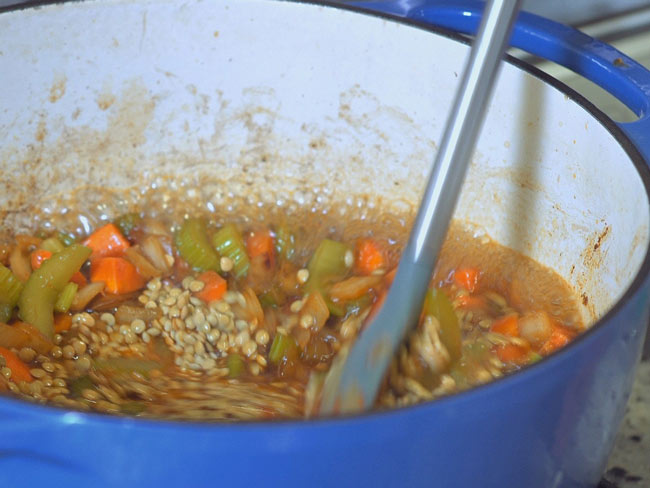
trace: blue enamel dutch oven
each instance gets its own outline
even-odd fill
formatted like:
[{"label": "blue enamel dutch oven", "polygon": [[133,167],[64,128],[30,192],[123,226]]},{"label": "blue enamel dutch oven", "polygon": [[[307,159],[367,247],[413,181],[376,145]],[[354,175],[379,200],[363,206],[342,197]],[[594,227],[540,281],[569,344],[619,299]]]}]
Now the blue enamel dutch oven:
[{"label": "blue enamel dutch oven", "polygon": [[[620,213],[638,215],[640,247],[628,250],[637,264],[611,305],[597,312],[600,320],[569,347],[523,371],[473,390],[409,408],[341,418],[231,424],[185,423],[124,418],[45,407],[5,397],[0,399],[0,486],[8,486],[218,486],[307,486],[576,487],[594,487],[602,474],[627,401],[649,319],[650,263],[647,238],[650,179],[650,73],[624,54],[573,29],[523,12],[515,27],[511,45],[566,66],[604,88],[640,116],[634,123],[615,123],[573,91],[523,63],[510,59],[509,70],[521,72],[565,96],[557,98],[589,117],[627,161],[611,174],[632,172],[639,203]],[[156,84],[175,83],[196,62],[206,73],[194,81],[196,91],[216,75],[200,60],[211,38],[226,41],[233,31],[248,32],[245,25],[232,28],[239,5],[251,3],[250,31],[277,24],[288,37],[311,19],[323,19],[309,27],[315,33],[324,28],[321,47],[352,31],[343,21],[360,19],[361,28],[404,32],[423,40],[436,36],[461,50],[480,22],[481,2],[408,1],[360,2],[343,6],[255,0],[239,3],[170,0],[163,2],[83,2],[4,11],[0,15],[0,32],[7,34],[0,46],[0,78],[6,78],[0,110],[12,120],[0,126],[0,135],[6,147],[36,130],[38,116],[28,120],[18,108],[26,99],[22,91],[53,72],[59,83],[41,97],[45,119],[58,120],[70,133],[93,118],[84,111],[85,98],[80,97],[56,119],[51,114],[73,94],[102,84],[103,69],[117,76],[150,58],[162,66],[169,59],[185,58],[172,68],[141,69],[141,77],[146,85],[150,72],[163,73]],[[218,69],[228,79],[247,74],[268,78],[274,67],[257,58],[258,69],[237,71],[236,60],[257,55],[259,48],[236,50]],[[312,48],[297,40],[283,47],[293,50],[296,65],[286,64],[280,76],[305,78],[316,63],[300,67],[302,51]],[[353,63],[373,65],[389,58],[390,44],[380,53],[371,47],[383,37],[356,37],[357,44],[368,43],[365,60]],[[215,10],[224,24],[187,47],[183,36],[206,31],[200,19],[210,17]],[[140,114],[152,108],[133,99],[129,103],[141,108],[128,114],[133,124],[120,136],[137,146],[149,143],[128,139],[138,128]],[[58,163],[74,179],[83,156],[70,146]],[[331,65],[330,85],[345,75],[341,59]],[[72,86],[82,70],[74,60],[82,59],[92,73],[78,86]],[[275,9],[298,14],[285,25],[269,13]],[[164,110],[172,89],[153,98],[154,110]],[[112,51],[134,46],[128,57],[113,64]],[[5,183],[19,177],[4,166],[0,168]],[[160,125],[161,139],[147,138],[163,145],[170,134]],[[150,38],[162,42],[172,39],[159,54]],[[90,44],[102,47],[96,58],[86,53]],[[282,35],[267,37],[269,43],[282,47]],[[138,174],[130,165],[113,173]],[[418,52],[417,65],[429,64],[427,57]],[[155,82],[139,93],[143,97],[155,90]],[[38,154],[38,142],[23,143]],[[402,36],[394,39],[397,60]],[[22,46],[20,54],[11,58],[13,46]],[[103,147],[110,149],[115,139],[105,138]],[[60,184],[55,173],[48,173],[54,186]],[[74,118],[64,118],[76,107],[81,107]],[[266,101],[269,92],[250,95]],[[48,123],[50,133],[58,131],[56,123]],[[340,33],[327,17],[337,18]],[[7,156],[8,165],[24,164]],[[628,251],[610,247],[610,255]],[[390,76],[375,82],[390,85]],[[0,209],[15,204],[4,199]],[[38,140],[47,145],[48,132]],[[35,38],[39,49],[28,49]],[[27,128],[13,135],[12,127]],[[402,58],[414,55],[405,48]],[[68,157],[78,166],[66,166]],[[167,25],[158,19],[168,14]],[[2,214],[11,223],[11,212]],[[181,57],[175,49],[187,49]],[[559,164],[546,169],[560,171]]]}]

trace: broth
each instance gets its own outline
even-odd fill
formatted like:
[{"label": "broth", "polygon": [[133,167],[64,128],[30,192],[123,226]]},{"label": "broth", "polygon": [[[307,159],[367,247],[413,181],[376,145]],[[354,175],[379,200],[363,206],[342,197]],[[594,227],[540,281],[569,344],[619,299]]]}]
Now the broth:
[{"label": "broth", "polygon": [[[337,209],[296,211],[291,217],[260,213],[259,207],[236,213],[187,214],[180,206],[162,216],[141,211],[112,218],[115,225],[81,211],[64,212],[70,222],[42,226],[30,236],[5,233],[0,260],[22,289],[17,305],[5,303],[0,335],[1,389],[25,399],[67,408],[155,418],[223,421],[303,417],[312,410],[317,381],[325,374],[338,351],[362,332],[389,286],[411,221],[409,215],[397,216],[366,208],[356,218],[349,213],[342,224]],[[397,353],[377,402],[377,408],[394,408],[451,394],[511,373],[568,344],[583,328],[575,292],[559,275],[524,256],[495,243],[457,221],[448,232],[419,324]],[[41,298],[24,298],[35,275],[53,267],[44,263],[81,248],[83,244],[92,247],[66,286],[72,297],[66,308],[60,288],[51,299],[59,311],[45,318],[32,310],[42,306]],[[70,223],[89,222],[88,230]]]}]

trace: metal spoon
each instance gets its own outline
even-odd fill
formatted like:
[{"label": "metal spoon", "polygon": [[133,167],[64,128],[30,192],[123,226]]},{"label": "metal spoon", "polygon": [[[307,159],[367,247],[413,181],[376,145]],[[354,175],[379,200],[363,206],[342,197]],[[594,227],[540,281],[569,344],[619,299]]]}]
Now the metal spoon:
[{"label": "metal spoon", "polygon": [[408,331],[417,324],[428,285],[430,281],[436,260],[445,237],[475,145],[500,62],[504,54],[519,6],[520,0],[490,0],[487,4],[476,40],[473,45],[443,136],[408,243],[402,255],[397,272],[384,304],[377,315],[362,333],[349,350],[341,350],[325,378],[321,394],[319,414],[349,413],[367,409],[374,403],[382,379],[395,352]]}]

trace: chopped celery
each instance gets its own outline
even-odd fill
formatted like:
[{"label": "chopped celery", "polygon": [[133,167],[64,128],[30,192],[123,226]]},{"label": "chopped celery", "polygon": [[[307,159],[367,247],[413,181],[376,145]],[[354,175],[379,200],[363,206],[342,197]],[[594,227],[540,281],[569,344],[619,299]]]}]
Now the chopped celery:
[{"label": "chopped celery", "polygon": [[72,397],[77,398],[81,396],[83,391],[87,389],[94,390],[95,386],[91,378],[87,375],[82,375],[69,382],[69,387],[70,393]]},{"label": "chopped celery", "polygon": [[131,232],[137,225],[141,219],[140,215],[136,213],[126,213],[117,218],[114,223],[118,228],[123,235],[128,237]]},{"label": "chopped celery", "polygon": [[75,237],[72,236],[61,231],[62,232],[59,232],[57,236],[59,241],[66,247],[67,247],[75,243],[76,241]]},{"label": "chopped celery", "polygon": [[241,375],[244,371],[245,367],[245,364],[243,359],[240,355],[235,353],[230,353],[227,358],[227,365],[229,372],[229,377],[234,379]]},{"label": "chopped celery", "polygon": [[70,281],[63,289],[59,294],[54,305],[54,310],[58,312],[64,313],[68,311],[74,299],[78,289],[78,285]]},{"label": "chopped celery", "polygon": [[324,239],[319,245],[308,263],[309,277],[308,285],[320,287],[325,279],[330,278],[341,278],[347,273],[348,269],[345,262],[346,253],[351,250],[348,245],[329,239]]},{"label": "chopped celery", "polygon": [[0,302],[10,306],[12,309],[18,301],[21,291],[23,287],[23,283],[14,275],[10,269],[0,264]]},{"label": "chopped celery", "polygon": [[329,239],[324,239],[319,245],[308,263],[309,279],[305,286],[306,292],[319,291],[324,296],[330,313],[334,316],[344,316],[346,312],[345,306],[333,302],[325,292],[324,288],[329,280],[334,280],[343,278],[347,273],[349,269],[345,262],[345,258],[347,251],[351,252],[351,248],[345,244]]},{"label": "chopped celery", "polygon": [[250,263],[242,235],[235,225],[231,224],[227,224],[218,231],[213,237],[213,244],[220,256],[230,258],[233,264],[233,271],[236,278],[244,277],[248,270]]},{"label": "chopped celery", "polygon": [[339,303],[335,303],[328,297],[324,295],[324,300],[331,315],[337,317],[341,317],[345,316],[346,312],[346,307]]},{"label": "chopped celery", "polygon": [[146,406],[143,402],[135,401],[129,401],[120,405],[120,412],[127,415],[132,415],[134,416],[139,414],[146,410]]},{"label": "chopped celery", "polygon": [[56,237],[50,237],[44,240],[43,240],[40,246],[41,248],[54,254],[61,251],[65,248],[64,244]]},{"label": "chopped celery", "polygon": [[78,244],[74,244],[55,254],[43,263],[40,268],[32,272],[21,293],[18,302],[20,318],[38,329],[47,339],[52,339],[54,333],[53,318],[54,305],[59,294],[67,284],[72,276],[78,271],[91,254],[91,249]]},{"label": "chopped celery", "polygon": [[6,323],[11,319],[13,311],[13,307],[9,305],[4,303],[0,303],[0,323]]},{"label": "chopped celery", "polygon": [[277,365],[285,357],[293,359],[298,356],[298,345],[293,337],[278,332],[275,336],[269,351],[269,361]]},{"label": "chopped celery", "polygon": [[275,233],[275,245],[276,251],[279,257],[283,258],[290,261],[293,257],[295,253],[295,238],[294,234],[290,232],[286,226],[280,226]]},{"label": "chopped celery", "polygon": [[533,364],[539,362],[543,357],[539,354],[533,351],[531,351],[528,360],[528,364]]},{"label": "chopped celery", "polygon": [[460,326],[452,304],[448,297],[440,290],[436,288],[432,288],[427,291],[423,308],[423,315],[433,315],[440,322],[440,340],[450,354],[452,362],[460,358],[461,354],[462,340]]},{"label": "chopped celery", "polygon": [[147,376],[149,372],[155,369],[161,369],[161,364],[156,361],[125,357],[114,357],[116,358],[98,359],[100,358],[94,360],[95,367],[100,371],[112,371],[118,373],[128,373],[135,372]]},{"label": "chopped celery", "polygon": [[345,304],[347,313],[357,314],[372,305],[372,299],[370,295],[366,294],[361,297],[357,299],[349,301]]},{"label": "chopped celery", "polygon": [[192,267],[202,271],[211,270],[220,271],[219,256],[211,246],[208,239],[204,222],[199,219],[186,219],[176,235],[176,245],[180,254]]},{"label": "chopped celery", "polygon": [[263,307],[276,307],[284,305],[286,302],[286,296],[281,289],[277,287],[273,287],[265,292],[259,295],[258,299]]}]

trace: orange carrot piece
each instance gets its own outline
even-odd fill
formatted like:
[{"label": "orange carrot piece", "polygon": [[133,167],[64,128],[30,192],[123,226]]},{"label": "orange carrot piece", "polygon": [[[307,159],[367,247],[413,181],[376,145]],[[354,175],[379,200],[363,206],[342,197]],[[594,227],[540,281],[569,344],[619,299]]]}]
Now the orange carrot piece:
[{"label": "orange carrot piece", "polygon": [[137,291],[145,285],[145,280],[139,275],[135,266],[125,259],[120,257],[105,257],[94,260],[91,264],[91,282],[105,282],[104,292],[111,294],[123,294]]},{"label": "orange carrot piece", "polygon": [[484,296],[480,295],[475,296],[471,295],[462,295],[456,298],[460,308],[477,310],[475,309],[483,309],[487,307],[487,301]]},{"label": "orange carrot piece", "polygon": [[272,264],[274,263],[274,239],[269,230],[262,230],[260,231],[255,231],[250,234],[246,240],[246,247],[248,255],[251,260],[259,256],[262,256]]},{"label": "orange carrot piece", "polygon": [[28,366],[24,363],[11,351],[3,347],[0,347],[0,356],[4,357],[7,366],[12,372],[11,379],[15,382],[24,381],[29,382],[34,381]]},{"label": "orange carrot piece", "polygon": [[114,224],[110,223],[98,229],[87,238],[82,244],[92,249],[92,253],[89,259],[94,260],[103,257],[121,257],[123,253],[130,245],[128,241],[121,233],[119,229]]},{"label": "orange carrot piece", "polygon": [[221,299],[227,290],[227,281],[214,271],[209,270],[198,275],[197,279],[203,282],[205,286],[201,291],[194,293],[195,296],[207,303]]},{"label": "orange carrot piece", "polygon": [[530,353],[530,348],[513,344],[507,344],[496,347],[496,353],[498,357],[502,362],[507,363],[524,364],[528,362]]},{"label": "orange carrot piece", "polygon": [[69,330],[71,326],[72,322],[72,315],[69,313],[64,313],[58,314],[58,313],[54,315],[54,327],[55,333],[60,333]]},{"label": "orange carrot piece", "polygon": [[571,340],[574,334],[566,327],[554,324],[553,330],[549,338],[542,346],[539,351],[540,354],[544,356],[548,355],[567,345]]},{"label": "orange carrot piece", "polygon": [[36,270],[40,268],[43,262],[48,259],[52,256],[52,252],[42,249],[36,249],[31,254],[30,259],[32,270]]},{"label": "orange carrot piece", "polygon": [[455,270],[453,277],[454,281],[458,286],[467,290],[471,293],[475,291],[478,281],[480,275],[480,271],[475,268],[460,268]]},{"label": "orange carrot piece", "polygon": [[497,333],[514,337],[518,337],[519,333],[518,326],[518,316],[513,313],[501,318],[494,321],[491,327],[491,331]]},{"label": "orange carrot piece", "polygon": [[384,252],[378,242],[370,238],[365,238],[357,240],[355,247],[355,261],[354,261],[356,270],[362,274],[370,274],[377,270],[385,268],[386,264],[386,257]]},{"label": "orange carrot piece", "polygon": [[70,280],[71,282],[75,283],[81,287],[85,286],[87,284],[87,280],[83,274],[79,271],[78,271],[74,273]]}]

